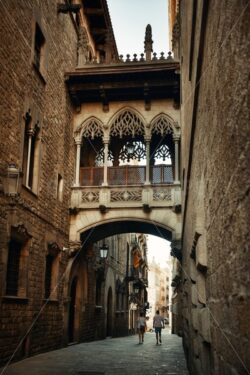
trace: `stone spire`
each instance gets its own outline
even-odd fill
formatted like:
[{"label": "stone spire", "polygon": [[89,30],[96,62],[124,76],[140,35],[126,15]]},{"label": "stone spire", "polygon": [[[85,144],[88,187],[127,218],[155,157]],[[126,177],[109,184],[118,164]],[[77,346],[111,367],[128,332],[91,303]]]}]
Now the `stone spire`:
[{"label": "stone spire", "polygon": [[153,46],[152,33],[152,29],[150,24],[148,24],[146,28],[145,36],[144,47],[144,51],[146,55],[146,61],[151,61],[151,54],[153,51]]}]

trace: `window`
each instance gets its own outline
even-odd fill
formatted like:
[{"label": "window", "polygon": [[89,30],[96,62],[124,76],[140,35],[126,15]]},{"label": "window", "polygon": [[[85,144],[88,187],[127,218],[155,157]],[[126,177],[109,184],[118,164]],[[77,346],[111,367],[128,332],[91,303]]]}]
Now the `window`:
[{"label": "window", "polygon": [[27,284],[28,262],[29,250],[28,252],[29,244],[29,239],[30,237],[27,232],[23,224],[16,227],[12,227],[11,231],[11,235],[8,247],[8,255],[6,275],[6,288],[5,292],[6,296],[13,296],[25,298],[27,293]]},{"label": "window", "polygon": [[39,71],[44,69],[44,57],[45,43],[45,39],[43,34],[38,24],[36,23],[35,29],[35,33],[34,52],[34,64]]},{"label": "window", "polygon": [[8,259],[7,270],[6,291],[6,295],[17,296],[18,294],[18,287],[19,269],[20,259],[22,244],[19,242],[13,239],[11,239],[9,244]]},{"label": "window", "polygon": [[23,159],[23,163],[24,185],[31,190],[36,193],[38,188],[38,180],[39,162],[39,158],[40,142],[39,135],[40,129],[38,121],[35,124],[30,113],[27,111],[25,118],[25,131],[24,136]]},{"label": "window", "polygon": [[44,289],[44,295],[45,299],[56,300],[57,298],[57,287],[58,283],[59,265],[59,256],[58,256],[60,249],[58,245],[54,242],[50,242],[48,245],[48,252],[46,256],[45,263],[45,268]]},{"label": "window", "polygon": [[57,188],[57,198],[61,203],[63,200],[63,179],[61,175],[59,174],[58,173]]}]

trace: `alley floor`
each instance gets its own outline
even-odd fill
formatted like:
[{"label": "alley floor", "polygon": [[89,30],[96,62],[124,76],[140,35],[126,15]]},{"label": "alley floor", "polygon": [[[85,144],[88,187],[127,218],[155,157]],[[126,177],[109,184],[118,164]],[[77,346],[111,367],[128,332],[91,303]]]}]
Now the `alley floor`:
[{"label": "alley floor", "polygon": [[159,375],[163,374],[170,375],[188,375],[188,372],[182,346],[182,340],[178,336],[170,334],[168,330],[164,328],[162,338],[162,345],[156,345],[155,337],[155,333],[146,333],[143,345],[138,343],[138,336],[133,336],[118,338],[114,338],[69,346],[65,348],[41,354],[10,365],[7,369],[0,369],[0,375],[25,375],[29,374],[36,375],[95,375],[112,375],[116,374],[125,375],[134,375],[138,374],[143,375]]}]

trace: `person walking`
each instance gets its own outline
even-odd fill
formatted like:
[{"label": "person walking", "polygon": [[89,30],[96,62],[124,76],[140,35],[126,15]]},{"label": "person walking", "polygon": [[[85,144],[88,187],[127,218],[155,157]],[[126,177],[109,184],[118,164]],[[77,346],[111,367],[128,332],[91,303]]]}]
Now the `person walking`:
[{"label": "person walking", "polygon": [[146,328],[146,319],[142,311],[140,314],[140,315],[137,320],[137,327],[139,338],[139,344],[142,344],[144,341],[144,335]]},{"label": "person walking", "polygon": [[159,309],[158,311],[157,309],[156,314],[153,319],[153,328],[155,329],[156,337],[156,344],[157,346],[159,342],[161,345],[162,341],[161,336],[161,331],[163,327],[164,329],[164,319],[159,313]]}]

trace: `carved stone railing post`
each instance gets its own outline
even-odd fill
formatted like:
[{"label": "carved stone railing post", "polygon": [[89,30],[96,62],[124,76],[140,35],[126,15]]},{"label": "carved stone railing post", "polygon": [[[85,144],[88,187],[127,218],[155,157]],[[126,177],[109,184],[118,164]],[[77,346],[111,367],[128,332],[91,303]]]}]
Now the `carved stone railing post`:
[{"label": "carved stone railing post", "polygon": [[150,185],[151,181],[150,183],[150,137],[145,137],[146,149],[146,176],[145,185]]},{"label": "carved stone railing post", "polygon": [[174,183],[178,184],[180,183],[179,172],[179,145],[180,135],[175,134],[174,136],[173,134],[173,138],[175,145],[175,178]]},{"label": "carved stone railing post", "polygon": [[109,138],[105,138],[103,139],[104,145],[104,173],[102,186],[108,186],[108,152]]}]

